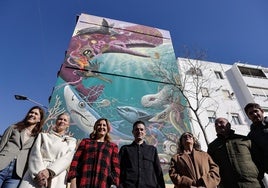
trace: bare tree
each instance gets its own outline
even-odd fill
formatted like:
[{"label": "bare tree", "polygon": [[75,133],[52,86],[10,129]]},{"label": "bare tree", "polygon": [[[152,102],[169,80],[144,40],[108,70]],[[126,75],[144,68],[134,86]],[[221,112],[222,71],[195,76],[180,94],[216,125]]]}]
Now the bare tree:
[{"label": "bare tree", "polygon": [[[178,58],[178,67],[171,67],[167,66],[164,62],[159,61],[154,68],[154,72],[155,76],[174,86],[174,90],[178,90],[179,94],[184,99],[180,100],[180,101],[184,107],[191,111],[194,117],[190,116],[190,120],[192,123],[192,128],[195,121],[199,126],[201,130],[207,145],[209,143],[206,132],[206,128],[208,123],[204,124],[200,118],[200,114],[208,109],[212,109],[215,111],[217,111],[219,104],[211,96],[215,91],[215,86],[213,86],[212,76],[212,72],[207,70],[211,69],[207,64],[202,61],[206,56],[206,53],[203,51],[195,51],[195,57],[191,56],[188,49],[186,48],[185,54],[187,58]],[[179,69],[179,72],[174,69]]]},{"label": "bare tree", "polygon": [[[206,132],[206,129],[209,122],[205,124],[201,120],[199,115],[208,109],[212,109],[216,112],[219,106],[218,102],[211,97],[216,90],[212,83],[212,72],[207,70],[211,69],[208,64],[204,63],[203,59],[204,60],[206,56],[206,52],[201,50],[195,50],[193,57],[188,48],[184,48],[185,50],[184,54],[185,58],[180,58],[184,63],[177,61],[178,65],[175,63],[162,58],[160,55],[156,55],[156,58],[152,58],[152,63],[148,65],[148,69],[151,73],[154,79],[138,78],[129,76],[103,72],[95,71],[93,72],[100,74],[105,74],[115,76],[125,77],[135,79],[146,81],[154,82],[162,84],[164,86],[169,84],[171,93],[170,103],[176,104],[176,110],[181,111],[190,110],[195,117],[189,116],[189,118],[192,123],[192,128],[194,127],[192,122],[196,122],[199,126],[201,130],[207,145],[209,143]],[[178,128],[180,133],[184,131],[188,131],[187,127],[182,127],[182,129]],[[167,49],[165,53],[170,53],[170,58],[174,53],[172,48],[169,52]],[[83,71],[89,71],[88,69]]]}]

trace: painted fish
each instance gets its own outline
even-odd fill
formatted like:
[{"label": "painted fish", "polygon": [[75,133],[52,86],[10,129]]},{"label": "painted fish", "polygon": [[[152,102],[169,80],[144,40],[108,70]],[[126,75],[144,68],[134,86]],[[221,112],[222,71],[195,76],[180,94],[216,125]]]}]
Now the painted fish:
[{"label": "painted fish", "polygon": [[124,119],[131,123],[132,124],[138,120],[144,121],[145,123],[149,120],[148,119],[152,118],[152,115],[145,111],[141,109],[136,108],[131,106],[118,106],[117,109],[118,114]]},{"label": "painted fish", "polygon": [[[98,119],[102,117],[92,108],[76,93],[74,89],[70,88],[72,87],[68,85],[64,87],[64,97],[66,102],[66,106],[68,111],[70,114],[72,121],[77,125],[79,129],[88,134],[92,132],[94,127],[94,125],[97,120]],[[111,123],[112,127],[111,132],[114,138],[126,139],[125,140],[133,139],[131,135],[125,134],[119,130],[115,128],[119,126],[118,124],[122,123],[123,122],[117,121]]]},{"label": "painted fish", "polygon": [[163,42],[163,38],[161,32],[157,29],[149,27],[138,25],[129,26],[124,28],[114,28],[113,25],[108,23],[107,20],[103,19],[99,27],[94,26],[82,29],[78,31],[76,35],[72,37],[65,59],[64,63],[60,70],[59,75],[64,81],[73,86],[76,86],[78,91],[80,92],[84,91],[84,96],[89,96],[86,89],[82,82],[83,79],[92,78],[96,78],[109,83],[112,81],[99,74],[90,71],[98,71],[100,66],[101,62],[97,62],[97,57],[105,53],[122,53],[142,57],[151,57],[147,54],[144,54],[136,50],[133,50],[133,48],[140,47],[147,47],[152,48],[161,45]]},{"label": "painted fish", "polygon": [[70,114],[72,120],[78,127],[80,129],[84,132],[90,134],[93,130],[94,124],[99,117],[100,119],[100,117],[97,112],[95,112],[93,108],[92,108],[76,93],[74,89],[70,88],[72,87],[68,85],[64,87],[64,97],[66,102],[66,106],[68,111]]}]

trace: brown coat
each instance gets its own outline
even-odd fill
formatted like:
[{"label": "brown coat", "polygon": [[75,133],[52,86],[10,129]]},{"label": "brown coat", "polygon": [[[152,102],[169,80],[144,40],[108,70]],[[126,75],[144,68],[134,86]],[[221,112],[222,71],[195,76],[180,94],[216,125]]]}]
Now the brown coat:
[{"label": "brown coat", "polygon": [[220,181],[219,168],[217,165],[207,153],[202,151],[198,151],[193,149],[193,162],[188,154],[177,154],[172,157],[169,171],[169,175],[176,188],[184,188],[191,187],[193,182],[195,181],[195,182],[202,180],[207,188],[216,188]]}]

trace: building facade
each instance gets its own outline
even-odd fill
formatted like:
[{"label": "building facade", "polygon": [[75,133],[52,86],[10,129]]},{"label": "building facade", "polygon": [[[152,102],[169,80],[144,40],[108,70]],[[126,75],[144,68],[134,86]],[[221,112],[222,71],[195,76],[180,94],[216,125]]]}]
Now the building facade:
[{"label": "building facade", "polygon": [[246,135],[249,131],[250,122],[245,113],[244,112],[244,106],[250,102],[255,102],[261,105],[267,116],[268,110],[268,69],[260,66],[251,65],[239,63],[234,63],[233,65],[182,58],[178,58],[177,60],[181,81],[181,86],[184,94],[189,101],[190,106],[189,110],[189,114],[192,125],[192,129],[194,133],[198,138],[201,144],[202,149],[206,151],[207,149],[207,144],[214,140],[216,138],[216,134],[214,126],[214,120],[218,117],[224,117],[229,120],[236,133]]}]

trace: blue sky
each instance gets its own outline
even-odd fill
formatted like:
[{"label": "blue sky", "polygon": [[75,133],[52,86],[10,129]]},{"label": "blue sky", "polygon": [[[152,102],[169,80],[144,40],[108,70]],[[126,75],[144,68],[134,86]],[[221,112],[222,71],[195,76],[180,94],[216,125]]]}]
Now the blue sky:
[{"label": "blue sky", "polygon": [[204,50],[207,54],[206,60],[228,64],[232,64],[238,61],[268,67],[268,1],[264,0],[253,1],[249,0],[227,0],[223,1],[209,0],[199,1],[187,0],[137,0],[133,1],[119,0],[99,0],[95,1],[83,0],[44,0],[29,0],[25,1],[15,0],[0,0],[0,21],[1,25],[0,34],[1,38],[0,47],[1,69],[0,80],[0,135],[10,125],[24,118],[26,111],[35,104],[28,101],[16,101],[14,95],[19,93],[48,106],[48,99],[56,82],[56,75],[64,59],[64,53],[67,48],[76,23],[76,15],[83,13],[159,28],[170,32],[176,56],[182,56],[183,45],[193,49]]}]

